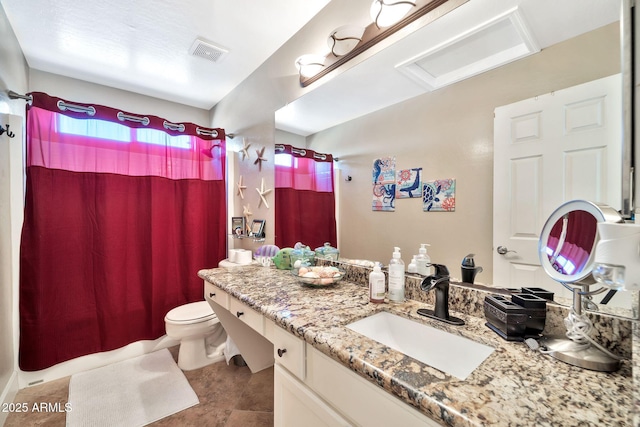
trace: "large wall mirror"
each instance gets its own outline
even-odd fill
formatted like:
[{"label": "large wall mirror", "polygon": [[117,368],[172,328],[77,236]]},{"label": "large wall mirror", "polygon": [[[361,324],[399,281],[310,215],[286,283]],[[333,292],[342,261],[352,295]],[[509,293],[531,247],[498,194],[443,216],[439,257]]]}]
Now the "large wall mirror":
[{"label": "large wall mirror", "polygon": [[[495,283],[492,261],[497,245],[493,240],[493,114],[496,107],[620,73],[621,52],[619,27],[621,1],[486,0],[469,2],[339,74],[310,86],[305,94],[276,112],[276,140],[287,138],[321,152],[329,152],[340,158],[338,166],[344,175],[339,182],[339,248],[342,257],[387,262],[393,246],[401,246],[406,265],[421,243],[430,243],[431,261],[447,264],[453,276],[467,253],[476,253],[476,263],[485,269],[475,280],[491,286],[508,288],[532,284]],[[417,200],[410,209],[405,201],[394,213],[374,213],[366,206],[371,178],[371,167],[374,156],[386,153],[393,155],[398,143],[416,147],[415,152],[398,156],[398,167],[424,166],[424,174],[445,178],[450,173],[459,179],[455,214],[424,214]],[[632,317],[639,296],[629,294],[617,296],[619,303],[599,306],[601,311]],[[442,47],[467,48],[476,55],[474,64],[459,62],[454,50],[448,51]],[[547,212],[539,212],[538,234],[549,214],[564,201],[559,199]],[[425,70],[441,73],[441,80],[425,78]],[[495,50],[483,52],[478,48],[492,39]],[[460,114],[459,120],[441,120],[439,109],[450,118]],[[623,121],[621,117],[609,117],[611,123]],[[346,23],[336,22],[327,25],[337,27]],[[345,182],[346,175],[353,176],[353,181]],[[453,55],[443,62],[437,62],[447,55]],[[464,38],[475,34],[478,38]],[[483,188],[472,188],[477,183]]]}]

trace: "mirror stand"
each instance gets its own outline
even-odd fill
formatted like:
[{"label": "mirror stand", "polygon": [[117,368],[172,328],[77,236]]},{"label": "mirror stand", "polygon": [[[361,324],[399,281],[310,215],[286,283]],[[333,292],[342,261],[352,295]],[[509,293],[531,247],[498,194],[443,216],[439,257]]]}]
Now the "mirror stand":
[{"label": "mirror stand", "polygon": [[564,337],[543,337],[537,343],[543,353],[569,364],[586,369],[605,372],[617,371],[621,365],[621,359],[596,342],[590,335],[593,328],[592,322],[583,312],[583,308],[592,308],[591,296],[606,291],[604,287],[594,291],[589,291],[589,286],[595,283],[592,273],[594,264],[595,248],[598,241],[598,223],[618,223],[622,221],[618,212],[608,206],[583,200],[573,200],[563,204],[553,212],[545,224],[540,236],[538,253],[544,270],[549,276],[571,291],[573,306],[564,321],[567,331]]},{"label": "mirror stand", "polygon": [[584,297],[603,293],[607,288],[601,288],[595,291],[589,291],[589,285],[583,284],[579,287],[574,287],[562,282],[561,284],[573,292],[573,305],[569,314],[565,321],[565,325],[567,329],[566,337],[544,337],[538,341],[542,348],[542,352],[563,362],[586,369],[604,372],[613,372],[620,368],[621,359],[611,353],[589,338],[589,333],[593,327],[589,318],[582,313],[583,304],[590,301]]}]

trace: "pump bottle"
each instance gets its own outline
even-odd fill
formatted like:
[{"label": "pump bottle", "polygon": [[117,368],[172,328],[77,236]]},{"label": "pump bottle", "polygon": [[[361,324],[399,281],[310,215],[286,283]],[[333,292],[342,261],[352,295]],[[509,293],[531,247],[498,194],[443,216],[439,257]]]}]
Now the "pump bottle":
[{"label": "pump bottle", "polygon": [[375,303],[383,303],[385,296],[385,276],[383,272],[382,274],[380,263],[376,262],[373,270],[369,276],[369,284],[370,302]]},{"label": "pump bottle", "polygon": [[412,259],[407,268],[407,272],[410,273],[417,273],[417,266],[416,261],[417,255],[414,255]]},{"label": "pump bottle", "polygon": [[400,247],[394,247],[394,251],[388,267],[389,273],[389,302],[404,302],[405,296],[404,297],[405,289],[405,270],[404,263],[400,256]]},{"label": "pump bottle", "polygon": [[425,276],[429,275],[431,270],[430,265],[430,258],[427,252],[427,246],[431,246],[428,244],[421,244],[421,246],[419,249],[419,253],[416,259],[417,274],[418,273]]}]

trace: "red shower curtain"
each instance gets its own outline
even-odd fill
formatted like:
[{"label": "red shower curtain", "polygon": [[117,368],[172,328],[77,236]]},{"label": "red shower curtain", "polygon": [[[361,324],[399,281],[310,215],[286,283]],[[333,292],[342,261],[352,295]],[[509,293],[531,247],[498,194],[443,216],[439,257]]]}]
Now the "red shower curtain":
[{"label": "red shower curtain", "polygon": [[136,115],[101,106],[72,103],[40,93],[33,93],[33,102],[27,109],[27,153],[25,217],[22,235],[20,261],[20,333],[19,366],[24,371],[40,370],[76,357],[115,349],[136,341],[156,339],[165,333],[164,316],[172,307],[202,299],[203,285],[197,274],[198,269],[213,267],[225,256],[226,213],[225,198],[225,138],[223,129],[202,128],[190,123],[170,123],[158,117]]},{"label": "red shower curtain", "polygon": [[275,166],[275,244],[281,248],[292,247],[299,241],[313,249],[329,242],[333,247],[337,246],[335,210],[333,159],[332,155],[328,154],[317,153],[308,149],[301,149],[287,145],[276,145]]}]

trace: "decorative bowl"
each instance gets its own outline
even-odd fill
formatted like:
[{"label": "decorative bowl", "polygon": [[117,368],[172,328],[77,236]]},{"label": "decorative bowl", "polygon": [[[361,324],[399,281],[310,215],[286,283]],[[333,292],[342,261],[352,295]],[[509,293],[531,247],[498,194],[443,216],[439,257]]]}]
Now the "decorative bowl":
[{"label": "decorative bowl", "polygon": [[335,267],[327,267],[315,266],[313,267],[302,267],[299,269],[292,270],[292,274],[302,284],[313,287],[325,287],[334,285],[342,279],[345,273]]}]

